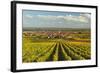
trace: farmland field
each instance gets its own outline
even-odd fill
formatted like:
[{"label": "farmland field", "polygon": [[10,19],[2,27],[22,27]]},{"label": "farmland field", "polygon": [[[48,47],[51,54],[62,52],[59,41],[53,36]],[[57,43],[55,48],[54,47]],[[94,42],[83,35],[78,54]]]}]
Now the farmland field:
[{"label": "farmland field", "polygon": [[74,30],[70,29],[72,30],[61,30],[63,31],[57,30],[48,30],[34,31],[36,30],[28,31],[30,30],[23,31],[23,37],[22,41],[23,43],[22,47],[23,45],[22,52],[22,59],[23,63],[37,62],[41,62],[56,61],[63,61],[80,60],[86,60],[91,59],[91,42],[90,38],[91,40],[90,30],[84,29],[85,30],[81,29],[77,30],[73,29]]}]

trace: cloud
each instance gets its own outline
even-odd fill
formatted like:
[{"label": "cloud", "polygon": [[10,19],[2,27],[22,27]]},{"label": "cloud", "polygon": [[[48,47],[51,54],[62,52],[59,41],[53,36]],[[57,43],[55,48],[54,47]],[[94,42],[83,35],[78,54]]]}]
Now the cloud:
[{"label": "cloud", "polygon": [[33,16],[28,14],[26,14],[25,17],[28,18],[33,18]]},{"label": "cloud", "polygon": [[59,16],[47,15],[37,15],[37,17],[45,20],[58,20],[63,19],[67,21],[72,21],[85,23],[91,22],[88,20],[90,17],[90,15],[88,14],[80,14],[79,16],[75,16],[71,15],[67,16],[69,15],[64,16],[60,16],[59,14]]},{"label": "cloud", "polygon": [[84,14],[80,14],[80,15],[89,19],[91,18],[91,14],[89,13],[85,14],[87,13],[82,13]]},{"label": "cloud", "polygon": [[69,15],[71,16],[67,16],[63,18],[67,21],[72,21],[84,23],[88,23],[90,21],[88,20],[87,19],[87,18],[83,16],[75,16]]},{"label": "cloud", "polygon": [[64,28],[62,27],[71,28],[90,28],[90,19],[91,15],[90,14],[86,14],[74,15],[64,15],[66,16],[62,15],[43,15],[39,14],[41,15],[35,15],[27,14],[23,17],[25,17],[24,22],[24,24],[27,24],[24,26],[30,26],[28,25],[35,27],[60,27]]}]

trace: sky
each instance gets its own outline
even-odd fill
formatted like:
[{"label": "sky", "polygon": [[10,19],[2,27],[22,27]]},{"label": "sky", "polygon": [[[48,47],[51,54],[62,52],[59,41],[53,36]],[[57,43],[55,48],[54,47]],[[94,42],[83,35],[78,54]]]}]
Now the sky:
[{"label": "sky", "polygon": [[74,12],[67,12],[53,11],[46,11],[32,10],[23,10],[23,15],[22,13],[23,17],[22,16],[23,20],[23,29],[24,27],[27,28],[25,27],[40,28],[47,28],[45,27],[53,28],[51,27],[56,28],[90,28],[91,20],[91,14],[90,13],[86,13]]}]

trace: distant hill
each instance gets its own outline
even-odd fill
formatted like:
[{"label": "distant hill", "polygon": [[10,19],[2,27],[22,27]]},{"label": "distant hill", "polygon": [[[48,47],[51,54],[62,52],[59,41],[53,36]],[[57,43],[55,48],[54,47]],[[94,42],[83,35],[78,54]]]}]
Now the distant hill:
[{"label": "distant hill", "polygon": [[23,31],[90,31],[90,29],[88,28],[48,28],[50,27],[44,28],[35,28],[29,27],[25,27],[24,26]]}]

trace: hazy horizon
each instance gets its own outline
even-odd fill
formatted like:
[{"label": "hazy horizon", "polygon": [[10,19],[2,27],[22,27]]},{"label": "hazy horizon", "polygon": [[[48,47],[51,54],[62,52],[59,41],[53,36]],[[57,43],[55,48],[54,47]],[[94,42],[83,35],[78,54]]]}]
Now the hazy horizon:
[{"label": "hazy horizon", "polygon": [[[26,28],[31,28],[36,29],[40,28],[42,29],[45,28],[43,29],[48,28],[54,29],[54,28],[58,29],[56,28],[60,29],[60,28],[61,27],[57,28],[59,27],[23,27],[23,29]],[[89,28],[76,28],[72,27],[74,28],[68,28],[65,27],[61,28],[62,29],[91,29]]]}]

